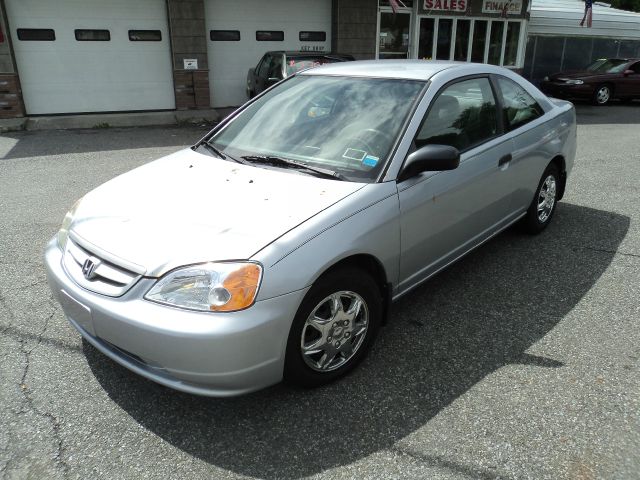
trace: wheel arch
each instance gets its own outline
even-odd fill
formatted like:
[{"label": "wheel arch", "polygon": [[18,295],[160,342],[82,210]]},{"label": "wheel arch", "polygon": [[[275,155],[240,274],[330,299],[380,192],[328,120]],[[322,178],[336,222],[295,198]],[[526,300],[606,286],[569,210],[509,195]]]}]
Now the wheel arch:
[{"label": "wheel arch", "polygon": [[387,273],[384,266],[380,260],[373,255],[361,253],[362,254],[353,254],[347,257],[341,259],[334,263],[323,271],[316,281],[329,273],[344,268],[353,267],[361,269],[371,275],[379,289],[383,303],[383,316],[382,318],[383,324],[387,323],[390,311],[392,292],[392,284],[389,282]]},{"label": "wheel arch", "polygon": [[555,164],[558,169],[560,176],[560,186],[558,194],[558,200],[561,200],[563,198],[565,190],[567,177],[566,167],[566,163],[565,158],[561,155],[557,155],[551,160],[550,164]]}]

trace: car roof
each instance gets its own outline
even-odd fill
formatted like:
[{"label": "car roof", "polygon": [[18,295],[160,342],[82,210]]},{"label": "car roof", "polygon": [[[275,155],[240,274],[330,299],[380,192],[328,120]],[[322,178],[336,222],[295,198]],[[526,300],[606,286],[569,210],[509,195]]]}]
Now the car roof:
[{"label": "car roof", "polygon": [[358,61],[328,64],[301,72],[300,75],[331,75],[410,79],[411,80],[427,80],[439,72],[450,69],[460,69],[464,75],[478,73],[502,73],[506,69],[492,65],[461,62],[414,60],[368,60],[366,61]]}]

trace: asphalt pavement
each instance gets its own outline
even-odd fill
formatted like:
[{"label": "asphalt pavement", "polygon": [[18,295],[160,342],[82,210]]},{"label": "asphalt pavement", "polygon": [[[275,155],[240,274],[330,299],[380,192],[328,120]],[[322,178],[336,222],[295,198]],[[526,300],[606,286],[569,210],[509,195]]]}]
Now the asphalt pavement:
[{"label": "asphalt pavement", "polygon": [[503,233],[396,303],[390,320],[365,363],[343,381],[312,391],[280,385],[243,397],[228,399],[203,398],[175,392],[145,380],[114,363],[81,339],[53,300],[45,280],[42,256],[45,244],[55,234],[67,209],[86,192],[118,174],[189,145],[206,131],[198,126],[27,132],[0,135],[0,479],[108,478],[113,479],[233,478],[404,479],[640,479],[640,144],[640,103],[600,108],[579,104],[578,153],[567,191],[548,230],[533,238],[512,230]]}]

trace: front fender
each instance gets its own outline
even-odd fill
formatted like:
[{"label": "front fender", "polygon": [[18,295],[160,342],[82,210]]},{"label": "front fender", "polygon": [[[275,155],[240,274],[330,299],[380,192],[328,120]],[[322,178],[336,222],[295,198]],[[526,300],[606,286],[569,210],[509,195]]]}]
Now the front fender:
[{"label": "front fender", "polygon": [[398,196],[395,181],[368,185],[312,218],[280,238],[256,254],[253,259],[261,262],[264,267],[263,278],[257,300],[264,300],[310,286],[321,275],[338,262],[350,256],[361,254],[370,255],[377,259],[384,269],[388,281],[394,288],[397,284],[399,269],[400,236]]}]

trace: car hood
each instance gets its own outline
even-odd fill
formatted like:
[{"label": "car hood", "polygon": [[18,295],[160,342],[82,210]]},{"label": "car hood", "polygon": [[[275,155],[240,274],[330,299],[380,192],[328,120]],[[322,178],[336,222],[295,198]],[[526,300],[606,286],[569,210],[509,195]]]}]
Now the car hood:
[{"label": "car hood", "polygon": [[143,166],[115,178],[87,194],[78,205],[71,228],[73,235],[109,254],[144,268],[147,276],[158,276],[179,266],[209,261],[248,259],[271,242],[324,209],[362,188],[364,184],[320,178],[297,173],[291,170],[268,169],[233,163],[186,149]]},{"label": "car hood", "polygon": [[596,78],[600,78],[606,76],[612,76],[616,74],[614,74],[605,72],[601,73],[589,71],[573,71],[571,72],[563,72],[554,74],[550,76],[550,80],[556,80],[565,81],[568,79],[576,79],[587,80]]}]

